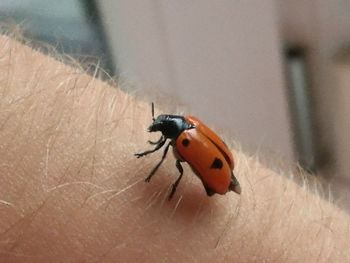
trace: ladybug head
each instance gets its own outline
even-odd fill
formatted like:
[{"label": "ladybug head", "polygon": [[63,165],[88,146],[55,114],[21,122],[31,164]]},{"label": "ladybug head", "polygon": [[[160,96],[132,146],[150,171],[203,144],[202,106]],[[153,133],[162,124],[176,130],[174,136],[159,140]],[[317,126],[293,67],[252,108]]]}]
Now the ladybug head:
[{"label": "ladybug head", "polygon": [[186,129],[192,128],[192,125],[189,124],[183,116],[175,115],[164,115],[166,114],[159,115],[156,119],[154,116],[154,104],[152,101],[152,119],[153,121],[151,125],[149,126],[148,131],[151,132],[155,132],[160,131],[166,139],[167,138],[172,139],[176,139],[180,133]]},{"label": "ladybug head", "polygon": [[192,125],[188,124],[183,116],[173,115],[159,115],[158,117],[154,119],[152,124],[149,126],[148,131],[151,132],[155,132],[160,131],[163,135],[166,138],[173,139],[177,138],[180,133],[186,129],[190,128],[191,126]]}]

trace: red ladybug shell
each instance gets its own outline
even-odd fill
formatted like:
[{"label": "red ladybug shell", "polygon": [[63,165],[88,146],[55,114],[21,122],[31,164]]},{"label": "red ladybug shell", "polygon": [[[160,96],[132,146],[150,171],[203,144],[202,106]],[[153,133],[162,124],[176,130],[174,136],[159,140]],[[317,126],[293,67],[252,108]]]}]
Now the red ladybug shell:
[{"label": "red ladybug shell", "polygon": [[178,137],[175,142],[175,149],[178,155],[191,166],[192,169],[201,180],[204,186],[208,189],[219,194],[225,194],[229,189],[232,172],[234,165],[232,154],[222,140],[210,129],[196,118],[191,116],[184,117],[189,123],[193,124],[196,128],[184,130]]},{"label": "red ladybug shell", "polygon": [[217,148],[221,151],[229,165],[232,171],[234,168],[234,161],[233,156],[231,152],[224,141],[213,131],[203,123],[195,117],[193,116],[186,116],[185,119],[190,123],[194,125],[198,131],[205,135],[212,143],[216,145]]},{"label": "red ladybug shell", "polygon": [[176,167],[179,171],[179,175],[175,182],[172,184],[172,188],[168,198],[170,200],[174,194],[181,179],[184,171],[181,162],[187,162],[195,173],[201,180],[205,188],[207,195],[211,196],[216,193],[221,194],[231,191],[241,194],[241,188],[239,183],[233,173],[234,163],[233,157],[231,152],[225,143],[209,128],[195,117],[189,116],[162,114],[154,119],[154,105],[152,102],[152,123],[148,128],[148,132],[161,132],[162,134],[157,142],[148,141],[155,148],[134,154],[139,158],[155,152],[162,148],[165,145],[162,157],[161,159],[144,180],[149,182],[165,159],[170,146],[172,145],[176,159]]}]

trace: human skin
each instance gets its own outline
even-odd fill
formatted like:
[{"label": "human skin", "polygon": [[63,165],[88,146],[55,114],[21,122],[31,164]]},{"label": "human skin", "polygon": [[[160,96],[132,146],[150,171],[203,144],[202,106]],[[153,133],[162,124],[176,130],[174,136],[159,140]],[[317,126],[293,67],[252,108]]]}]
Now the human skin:
[{"label": "human skin", "polygon": [[238,150],[234,151],[236,164],[235,173],[242,187],[242,195],[230,192],[225,195],[207,196],[199,180],[185,164],[184,176],[172,200],[167,199],[171,185],[178,176],[174,158],[171,153],[149,184],[143,181],[147,174],[159,160],[162,151],[137,160],[133,154],[149,148],[146,141],[158,138],[145,132],[151,120],[150,104],[90,76],[77,67],[67,65],[32,49],[7,36],[0,36],[0,258],[0,262],[350,262],[349,237],[349,215],[321,197],[316,188],[304,178],[295,183],[293,178],[300,178],[301,174],[293,176],[275,172],[259,163],[256,157],[248,156]]}]

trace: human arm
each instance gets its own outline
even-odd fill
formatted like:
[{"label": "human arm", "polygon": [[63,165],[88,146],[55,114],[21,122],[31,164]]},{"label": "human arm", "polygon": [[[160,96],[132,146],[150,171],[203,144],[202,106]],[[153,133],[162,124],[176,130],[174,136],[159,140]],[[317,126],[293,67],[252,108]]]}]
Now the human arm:
[{"label": "human arm", "polygon": [[306,181],[301,186],[289,178],[264,167],[254,158],[235,151],[235,173],[242,187],[242,196],[231,193],[207,197],[200,182],[186,166],[184,176],[172,201],[166,200],[171,184],[178,175],[171,155],[148,185],[142,181],[158,160],[160,153],[141,159],[136,159],[133,154],[145,148],[149,135],[145,131],[150,121],[150,108],[149,103],[133,97],[118,89],[89,76],[77,68],[68,66],[19,43],[8,37],[0,37],[0,219],[0,261],[55,262],[59,261],[124,262],[271,262],[347,262],[350,258],[348,246],[349,238],[349,216],[335,206],[309,190],[311,184]]}]

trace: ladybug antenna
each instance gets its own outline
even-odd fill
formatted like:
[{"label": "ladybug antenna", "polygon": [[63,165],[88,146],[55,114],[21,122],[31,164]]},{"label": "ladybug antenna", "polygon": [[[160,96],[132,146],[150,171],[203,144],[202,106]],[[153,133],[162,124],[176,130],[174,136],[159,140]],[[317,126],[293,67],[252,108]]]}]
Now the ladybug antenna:
[{"label": "ladybug antenna", "polygon": [[155,121],[154,114],[154,105],[153,101],[151,105],[152,111],[152,117],[153,123]]}]

